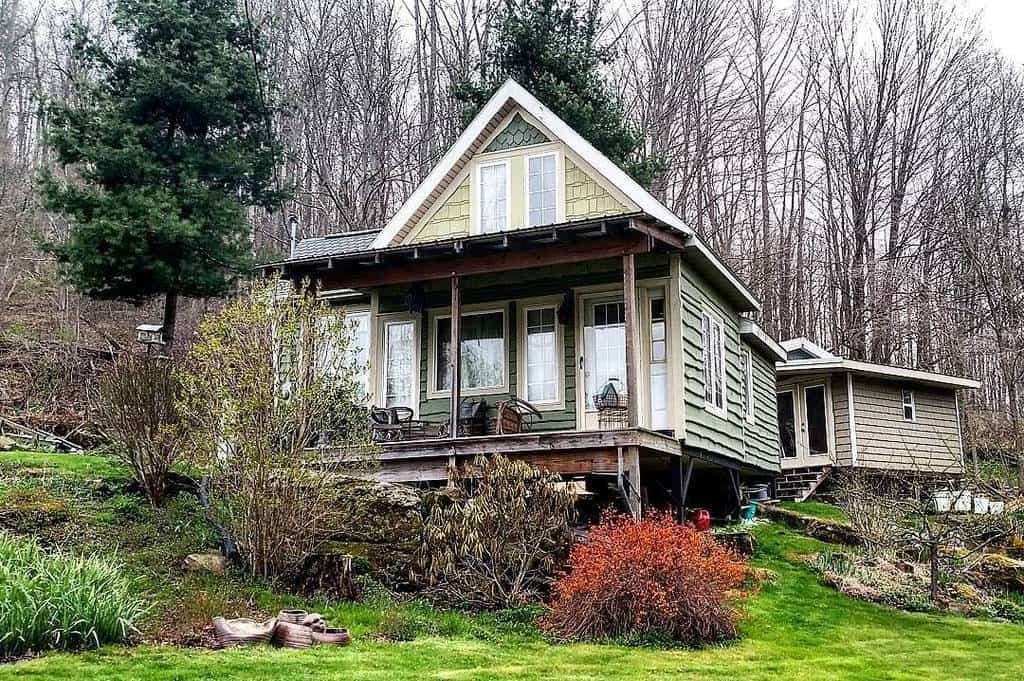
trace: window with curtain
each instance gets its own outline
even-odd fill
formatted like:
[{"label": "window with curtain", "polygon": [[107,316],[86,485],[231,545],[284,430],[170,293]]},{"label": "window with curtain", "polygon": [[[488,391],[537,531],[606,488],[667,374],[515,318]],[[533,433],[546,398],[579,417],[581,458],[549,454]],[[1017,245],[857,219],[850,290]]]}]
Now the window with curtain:
[{"label": "window with curtain", "polygon": [[384,369],[385,407],[401,406],[416,408],[414,403],[416,374],[415,359],[415,323],[410,321],[387,323],[384,328]]},{"label": "window with curtain", "polygon": [[527,379],[526,384],[526,401],[537,404],[558,402],[558,376],[559,364],[558,359],[556,310],[554,306],[528,309],[525,314]]},{"label": "window with curtain", "polygon": [[[461,318],[460,339],[461,358],[460,367],[461,378],[460,390],[505,388],[505,336],[504,313],[499,311],[463,314]],[[450,353],[451,317],[438,317],[435,325],[436,351],[436,391],[447,391],[451,389]]]},{"label": "window with curtain", "polygon": [[916,408],[913,390],[903,390],[902,393],[903,413],[905,421],[916,421]]},{"label": "window with curtain", "polygon": [[556,220],[556,154],[541,155],[528,158],[528,210],[529,226],[553,224]]},{"label": "window with curtain", "polygon": [[508,165],[504,162],[487,165],[482,165],[479,170],[479,191],[480,229],[482,233],[492,233],[507,229],[509,221],[508,180]]}]

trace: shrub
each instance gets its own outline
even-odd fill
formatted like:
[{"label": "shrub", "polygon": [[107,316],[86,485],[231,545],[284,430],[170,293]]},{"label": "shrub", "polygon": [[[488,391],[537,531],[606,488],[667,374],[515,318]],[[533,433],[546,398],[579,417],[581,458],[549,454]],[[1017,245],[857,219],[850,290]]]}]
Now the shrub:
[{"label": "shrub", "polygon": [[61,553],[46,553],[32,540],[13,538],[0,533],[0,658],[49,649],[75,649],[124,642],[135,632],[135,623],[147,612],[144,604],[134,596],[135,588],[114,563],[97,557],[79,557]]},{"label": "shrub", "polygon": [[702,644],[737,636],[737,607],[745,577],[745,564],[736,554],[718,544],[710,533],[699,531],[677,523],[666,514],[653,516],[638,522],[623,516],[606,516],[583,541],[572,548],[567,571],[555,584],[551,612],[540,621],[543,629],[563,640],[607,639],[614,638],[637,641],[670,640],[689,645]]},{"label": "shrub", "polygon": [[175,373],[174,366],[169,358],[124,353],[99,383],[99,412],[101,421],[111,431],[118,446],[111,449],[128,465],[136,481],[152,505],[161,506],[167,493],[168,477],[173,465],[181,454],[182,431],[176,406],[181,394],[181,385]]},{"label": "shrub", "polygon": [[438,502],[432,509],[424,525],[420,559],[428,584],[427,594],[447,604],[474,609],[501,609],[524,605],[539,599],[552,578],[558,554],[568,541],[568,525],[573,505],[573,495],[562,485],[559,476],[539,471],[526,464],[497,455],[491,458],[479,456],[470,468],[452,471],[454,492],[449,503]]},{"label": "shrub", "polygon": [[[327,539],[324,529],[355,495],[342,499],[332,485],[339,473],[362,474],[373,459],[368,422],[362,407],[362,389],[358,381],[360,367],[349,347],[353,332],[346,320],[304,289],[285,293],[285,284],[275,279],[256,283],[249,294],[226,304],[218,313],[204,318],[181,375],[184,394],[181,405],[199,472],[209,477],[205,489],[210,518],[234,538],[244,567],[260,577],[295,579],[305,562]],[[339,457],[326,457],[316,445],[328,438],[344,447]]]}]

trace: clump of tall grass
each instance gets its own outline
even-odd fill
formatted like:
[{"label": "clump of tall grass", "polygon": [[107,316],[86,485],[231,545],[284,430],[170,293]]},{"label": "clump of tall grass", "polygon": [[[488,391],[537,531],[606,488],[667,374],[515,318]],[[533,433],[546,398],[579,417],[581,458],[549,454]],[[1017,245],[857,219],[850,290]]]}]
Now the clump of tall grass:
[{"label": "clump of tall grass", "polygon": [[12,537],[0,532],[0,658],[10,658],[34,651],[54,649],[71,650],[127,641],[136,631],[135,625],[148,609],[135,595],[132,583],[121,571],[117,564],[97,556],[77,556],[60,552],[46,553],[34,540]]}]

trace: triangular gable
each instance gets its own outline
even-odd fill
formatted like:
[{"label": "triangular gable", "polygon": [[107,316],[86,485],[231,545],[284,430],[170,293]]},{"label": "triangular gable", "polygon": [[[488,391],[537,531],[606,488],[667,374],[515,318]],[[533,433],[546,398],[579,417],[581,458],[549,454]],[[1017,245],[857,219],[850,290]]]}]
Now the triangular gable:
[{"label": "triangular gable", "polygon": [[407,234],[411,222],[423,218],[439,199],[452,195],[452,182],[463,180],[460,176],[471,156],[483,151],[482,144],[489,139],[496,140],[495,134],[516,106],[539,124],[535,126],[523,117],[523,121],[552,140],[559,140],[585,167],[583,171],[606,190],[610,196],[620,201],[623,196],[641,211],[688,236],[693,233],[678,217],[538,100],[513,80],[509,79],[496,92],[424,180],[383,229],[373,244],[373,248],[383,248],[400,243]]},{"label": "triangular gable", "polygon": [[837,355],[831,353],[819,345],[804,337],[800,337],[781,342],[780,345],[786,350],[789,360],[824,359],[840,359]]}]

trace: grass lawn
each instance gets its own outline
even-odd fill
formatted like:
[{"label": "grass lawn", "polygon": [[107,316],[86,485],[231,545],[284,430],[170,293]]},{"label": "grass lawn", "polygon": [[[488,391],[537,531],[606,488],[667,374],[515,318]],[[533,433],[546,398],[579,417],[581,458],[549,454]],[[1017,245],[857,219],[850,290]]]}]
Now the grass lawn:
[{"label": "grass lawn", "polygon": [[[157,645],[105,649],[79,654],[54,654],[0,668],[0,679],[150,680],[391,679],[653,679],[682,678],[713,679],[1020,679],[1024,655],[1024,626],[935,615],[907,614],[869,603],[849,599],[824,586],[791,556],[815,551],[823,545],[773,523],[757,526],[758,548],[754,563],[777,573],[776,579],[748,601],[742,639],[736,643],[699,650],[667,650],[606,645],[554,645],[544,640],[532,626],[506,623],[494,617],[441,613],[422,606],[375,606],[363,604],[315,604],[329,619],[352,630],[357,640],[348,648],[289,651],[260,648],[212,651]],[[150,578],[153,597],[195,600],[207,592],[237,593],[216,580],[180,585],[182,577],[167,569]],[[407,643],[383,643],[369,637],[387,611],[397,609],[422,620],[422,634]],[[273,593],[253,587],[249,607],[269,610],[277,605]],[[240,601],[216,597],[212,606],[227,607]],[[127,537],[139,531],[127,523]]]},{"label": "grass lawn", "polygon": [[808,516],[827,521],[837,521],[844,522],[848,520],[846,514],[839,508],[830,504],[814,501],[794,502],[796,501],[782,501],[777,504],[780,508],[798,513],[802,515]]}]

